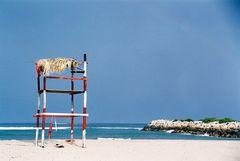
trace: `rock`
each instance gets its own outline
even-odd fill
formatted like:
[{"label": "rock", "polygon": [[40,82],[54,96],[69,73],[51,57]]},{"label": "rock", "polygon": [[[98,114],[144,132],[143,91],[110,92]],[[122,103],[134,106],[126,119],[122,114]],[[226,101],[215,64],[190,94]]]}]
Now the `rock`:
[{"label": "rock", "polygon": [[148,124],[144,126],[142,130],[145,131],[161,131],[174,130],[174,133],[187,133],[199,135],[206,135],[218,137],[238,138],[240,138],[240,122],[234,122],[222,123],[216,122],[204,123],[201,121],[194,121],[190,122],[186,121],[166,120],[153,120]]}]

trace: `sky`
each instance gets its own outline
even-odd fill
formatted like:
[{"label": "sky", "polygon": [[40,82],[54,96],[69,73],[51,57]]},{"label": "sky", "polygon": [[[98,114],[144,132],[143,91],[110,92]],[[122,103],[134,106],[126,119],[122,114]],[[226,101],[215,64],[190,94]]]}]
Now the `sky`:
[{"label": "sky", "polygon": [[[231,117],[240,121],[240,18],[240,3],[236,0],[182,0],[149,0],[102,0],[72,0],[68,1],[42,0],[36,1],[26,0],[18,1],[12,0],[8,1],[0,0],[0,122],[35,122],[32,116],[36,111],[37,101],[35,61],[42,58],[71,57],[82,60],[84,49],[88,54],[88,123],[146,123],[154,119],[183,119],[187,118],[198,119],[206,117]],[[70,95],[47,94],[47,111],[52,112],[70,111]],[[51,81],[47,83],[47,88],[70,89],[70,82],[62,81]],[[76,112],[80,112],[82,108],[82,96],[76,96]],[[77,87],[81,87],[81,82]]]}]

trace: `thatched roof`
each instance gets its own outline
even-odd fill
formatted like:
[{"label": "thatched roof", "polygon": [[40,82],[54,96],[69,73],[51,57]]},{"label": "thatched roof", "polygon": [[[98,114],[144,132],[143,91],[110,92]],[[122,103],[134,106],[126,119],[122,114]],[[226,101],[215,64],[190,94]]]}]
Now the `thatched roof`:
[{"label": "thatched roof", "polygon": [[45,59],[39,59],[36,63],[41,72],[45,75],[49,75],[49,73],[54,73],[63,72],[65,69],[70,68],[76,69],[77,68],[83,63],[72,58],[65,58],[57,57],[59,58]]}]

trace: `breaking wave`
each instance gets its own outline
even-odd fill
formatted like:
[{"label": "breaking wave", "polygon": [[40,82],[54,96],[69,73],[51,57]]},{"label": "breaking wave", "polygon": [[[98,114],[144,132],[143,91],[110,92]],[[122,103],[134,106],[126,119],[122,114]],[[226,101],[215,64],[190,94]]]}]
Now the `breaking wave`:
[{"label": "breaking wave", "polygon": [[88,128],[98,129],[102,129],[115,130],[140,130],[143,128],[131,127],[90,127]]},{"label": "breaking wave", "polygon": [[98,137],[97,140],[131,140],[131,138],[104,138]]},{"label": "breaking wave", "polygon": [[[36,127],[0,127],[0,130],[36,130]],[[56,127],[58,128],[53,127],[52,129],[55,129],[53,130],[58,129],[56,130],[70,129],[70,127]],[[45,129],[49,129],[49,127],[45,127]]]}]

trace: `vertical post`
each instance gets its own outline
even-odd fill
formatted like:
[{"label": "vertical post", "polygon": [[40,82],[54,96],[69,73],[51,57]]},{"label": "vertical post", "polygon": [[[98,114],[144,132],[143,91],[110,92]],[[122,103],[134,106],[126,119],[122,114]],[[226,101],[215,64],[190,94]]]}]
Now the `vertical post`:
[{"label": "vertical post", "polygon": [[[84,95],[83,110],[83,114],[86,114],[87,112],[87,79],[86,81],[87,75],[87,56],[85,51],[84,53],[84,70],[83,68],[84,72],[83,76],[85,79],[83,81],[84,91]],[[82,147],[85,148],[86,146],[86,116],[83,116],[82,129]]]},{"label": "vertical post", "polygon": [[[43,113],[47,112],[46,111],[46,78],[44,75],[43,84]],[[45,132],[44,134],[45,128],[45,116],[42,116],[42,142],[41,146],[44,147],[44,136]]]},{"label": "vertical post", "polygon": [[52,139],[51,138],[52,132],[52,121],[53,117],[50,122],[48,134],[48,140]]},{"label": "vertical post", "polygon": [[36,126],[36,130],[35,143],[36,147],[38,145],[38,141],[39,129],[39,123],[40,115],[39,117],[40,113],[40,79],[41,73],[39,68],[37,64],[36,63],[37,78],[37,92],[38,96],[37,103],[37,111]]},{"label": "vertical post", "polygon": [[[74,137],[74,118],[72,115],[71,120],[71,136],[70,141],[72,144]],[[71,97],[71,112],[73,115],[74,111],[74,95],[72,92]],[[74,82],[75,81],[71,80],[71,89],[73,92],[74,88]],[[73,67],[71,70],[72,70],[71,74],[72,73],[71,75],[72,79],[74,75],[73,71]]]}]

